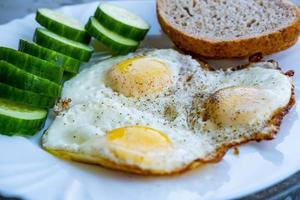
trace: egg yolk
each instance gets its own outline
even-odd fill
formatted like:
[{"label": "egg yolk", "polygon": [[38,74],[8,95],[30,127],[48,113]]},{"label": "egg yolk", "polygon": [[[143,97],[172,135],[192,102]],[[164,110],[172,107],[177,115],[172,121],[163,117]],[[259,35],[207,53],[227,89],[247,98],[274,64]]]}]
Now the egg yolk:
[{"label": "egg yolk", "polygon": [[229,87],[218,91],[208,98],[206,105],[206,111],[209,119],[213,121],[218,125],[223,126],[237,126],[249,124],[253,124],[261,122],[269,118],[272,113],[272,102],[274,102],[274,98],[272,98],[272,95],[268,95],[269,93],[262,89],[249,87]]},{"label": "egg yolk", "polygon": [[171,145],[171,141],[169,139],[165,134],[160,131],[148,127],[138,126],[127,126],[129,127],[124,127],[112,130],[107,134],[106,138],[110,145],[111,149],[110,149],[115,155],[119,160],[123,160],[129,161],[135,163],[141,163],[148,164],[152,162],[151,159],[147,159],[147,153],[155,152],[159,152],[170,149]]},{"label": "egg yolk", "polygon": [[166,64],[159,60],[153,58],[135,57],[124,61],[116,65],[108,72],[107,79],[108,83],[112,89],[126,96],[137,97],[141,97],[151,95],[156,95],[162,92],[172,84],[172,75],[169,68]]}]

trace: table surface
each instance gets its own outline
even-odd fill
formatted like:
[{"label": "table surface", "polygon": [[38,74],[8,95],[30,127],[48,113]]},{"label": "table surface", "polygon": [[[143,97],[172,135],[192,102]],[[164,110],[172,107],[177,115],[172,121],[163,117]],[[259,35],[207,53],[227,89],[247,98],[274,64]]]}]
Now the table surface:
[{"label": "table surface", "polygon": [[[34,12],[38,8],[44,7],[51,8],[55,8],[68,5],[91,2],[95,0],[9,0],[11,1],[5,0],[0,0],[0,24],[6,23],[14,19],[23,17],[30,13]],[[264,190],[243,198],[241,200],[254,200],[275,199],[296,200],[300,200],[300,171],[289,178],[279,183]],[[2,197],[0,194],[0,200],[9,199],[11,200],[16,199],[20,199],[13,197]],[[293,0],[296,4],[300,5],[300,0]]]}]

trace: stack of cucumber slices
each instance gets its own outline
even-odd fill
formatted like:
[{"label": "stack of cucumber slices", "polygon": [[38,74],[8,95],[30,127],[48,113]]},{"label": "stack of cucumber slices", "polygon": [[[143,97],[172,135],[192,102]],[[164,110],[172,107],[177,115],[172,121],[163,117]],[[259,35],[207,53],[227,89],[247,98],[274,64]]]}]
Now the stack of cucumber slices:
[{"label": "stack of cucumber slices", "polygon": [[22,51],[53,63],[59,66],[63,67],[66,72],[77,73],[79,68],[80,62],[85,62],[89,61],[93,52],[93,48],[88,45],[91,39],[88,33],[83,26],[76,20],[68,16],[62,14],[58,12],[48,9],[42,8],[44,9],[38,9],[36,16],[36,21],[45,28],[37,28],[34,35],[34,40],[36,44],[21,40],[19,49]]},{"label": "stack of cucumber slices", "polygon": [[61,94],[63,75],[66,73],[74,75],[78,72],[81,62],[87,62],[92,55],[93,49],[88,45],[91,39],[88,33],[80,23],[69,17],[48,9],[38,9],[36,19],[44,28],[37,28],[35,32],[34,39],[35,43],[21,39],[19,43],[19,51],[5,47],[0,47],[0,133],[7,135],[16,135],[31,136],[41,129],[47,116],[48,109],[53,107]]},{"label": "stack of cucumber slices", "polygon": [[61,93],[61,86],[63,74],[63,69],[60,67],[49,62],[22,52],[12,49],[4,47],[0,47],[0,133],[8,135],[23,135],[27,136],[35,134],[42,126],[47,116],[47,109],[53,107]]},{"label": "stack of cucumber slices", "polygon": [[7,47],[0,47],[0,134],[31,136],[41,129],[47,116],[48,109],[53,107],[61,94],[63,77],[75,75],[78,71],[81,63],[89,61],[93,52],[93,48],[89,46],[91,38],[90,35],[94,37],[112,50],[117,54],[126,54],[136,50],[140,42],[144,38],[150,27],[143,19],[124,9],[107,3],[102,3],[97,9],[94,16],[90,18],[85,27],[75,20],[70,17],[48,9],[38,9],[36,16],[36,21],[44,28],[36,28],[34,36],[34,42],[28,41],[21,39],[19,43],[19,50],[15,50]]},{"label": "stack of cucumber slices", "polygon": [[86,29],[89,33],[92,36],[109,48],[117,54],[126,54],[135,51],[139,45],[140,41],[143,40],[148,31],[150,27],[148,23],[138,16],[123,8],[114,5],[109,3],[101,3],[97,8],[95,13],[93,17],[91,17],[86,25]]}]

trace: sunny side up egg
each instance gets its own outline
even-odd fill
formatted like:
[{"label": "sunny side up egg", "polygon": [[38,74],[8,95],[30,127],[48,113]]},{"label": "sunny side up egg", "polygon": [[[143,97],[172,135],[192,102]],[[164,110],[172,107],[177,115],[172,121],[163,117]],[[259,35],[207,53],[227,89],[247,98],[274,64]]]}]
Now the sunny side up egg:
[{"label": "sunny side up egg", "polygon": [[193,168],[203,163],[216,161],[220,160],[229,147],[253,140],[272,139],[279,128],[281,119],[286,112],[293,104],[293,87],[291,77],[278,69],[274,63],[270,62],[253,63],[246,67],[238,70],[233,69],[212,71],[206,69],[189,56],[181,54],[174,50],[168,49],[163,50],[145,49],[128,55],[109,59],[87,68],[75,77],[65,83],[62,98],[68,98],[72,100],[68,109],[61,111],[44,135],[42,143],[44,148],[56,155],[73,160],[97,164],[114,169],[143,174],[170,174]]}]

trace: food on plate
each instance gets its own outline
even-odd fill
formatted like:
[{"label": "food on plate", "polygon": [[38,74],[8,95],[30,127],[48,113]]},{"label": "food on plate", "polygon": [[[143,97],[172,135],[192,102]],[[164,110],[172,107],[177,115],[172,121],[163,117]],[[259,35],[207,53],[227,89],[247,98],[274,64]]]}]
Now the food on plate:
[{"label": "food on plate", "polygon": [[62,80],[63,73],[63,69],[60,67],[49,62],[43,60],[22,52],[12,49],[4,47],[0,47],[0,60],[3,60],[8,62],[25,71],[41,77],[60,84]]},{"label": "food on plate", "polygon": [[88,61],[90,58],[93,52],[93,48],[85,44],[68,39],[52,32],[46,29],[41,28],[37,28],[35,32],[34,39],[35,42],[40,45],[47,48],[61,53],[81,61]]},{"label": "food on plate", "polygon": [[248,56],[260,52],[265,55],[274,53],[288,48],[295,44],[298,39],[300,31],[300,14],[299,9],[288,0],[274,0],[270,1],[252,0],[243,0],[239,1],[231,0],[211,1],[193,0],[195,1],[173,0],[157,0],[157,11],[158,19],[163,30],[180,49],[207,57],[218,58],[227,58]]},{"label": "food on plate", "polygon": [[86,30],[83,25],[81,25],[79,21],[69,16],[63,14],[57,11],[54,11],[46,8],[42,8],[37,10],[36,17],[36,21],[46,29],[37,28],[34,36],[34,40],[37,44],[32,43],[22,40],[20,41],[19,46],[19,50],[23,51],[32,55],[48,61],[53,63],[61,67],[63,67],[66,73],[64,75],[64,79],[74,76],[78,72],[80,65],[81,61],[88,62],[93,52],[93,48],[88,45],[90,41],[91,37]]},{"label": "food on plate", "polygon": [[148,23],[146,22],[140,17],[123,8],[114,5],[109,3],[101,3],[97,8],[93,18],[92,16],[86,25],[86,29],[89,33],[92,36],[109,48],[116,54],[126,54],[135,51],[138,47],[141,40],[143,40],[148,31],[150,27]]},{"label": "food on plate", "polygon": [[20,135],[29,136],[34,134],[40,129],[43,124],[45,119],[47,116],[47,110],[27,106],[2,99],[0,99],[0,131],[2,134],[11,135]]},{"label": "food on plate", "polygon": [[39,9],[36,16],[36,20],[47,29],[39,28],[36,29],[34,38],[37,44],[21,39],[19,43],[19,51],[5,47],[0,47],[0,133],[8,135],[19,135],[30,136],[37,132],[43,126],[48,111],[43,109],[52,108],[61,94],[63,78],[73,76],[78,72],[81,61],[88,61],[92,54],[93,48],[85,44],[90,42],[90,37],[82,25],[78,22],[69,17],[48,9]]},{"label": "food on plate", "polygon": [[32,42],[27,41],[21,39],[19,43],[19,51],[21,51],[31,55],[42,59],[52,63],[58,66],[63,68],[66,72],[69,72],[75,74],[78,72],[80,65],[81,64],[79,60],[73,58],[47,48],[43,47]]},{"label": "food on plate", "polygon": [[55,97],[59,97],[61,93],[61,85],[38,76],[25,71],[5,61],[1,60],[0,63],[0,82],[8,84],[13,87],[34,92],[45,95]]},{"label": "food on plate", "polygon": [[5,47],[0,47],[0,127],[0,133],[7,135],[16,135],[31,136],[37,132],[43,125],[47,115],[47,109],[52,107],[56,102],[57,97],[59,97],[61,93],[61,87],[63,72],[63,68],[52,63],[19,51]]},{"label": "food on plate", "polygon": [[139,42],[122,36],[111,31],[103,26],[93,17],[91,17],[88,22],[86,26],[86,28],[92,36],[96,38],[96,39],[115,51],[116,53],[121,54],[126,54],[130,52],[134,51],[138,48]]},{"label": "food on plate", "polygon": [[125,37],[130,38],[137,41],[143,40],[147,33],[150,28],[149,24],[140,17],[129,11],[123,8],[114,5],[109,3],[101,3],[97,8],[94,16],[104,27]]},{"label": "food on plate", "polygon": [[72,40],[83,43],[89,43],[91,38],[87,32],[84,27],[79,21],[57,11],[55,11],[45,8],[41,8],[37,10],[36,15],[36,21],[41,25],[47,29],[57,34],[65,37]]},{"label": "food on plate", "polygon": [[26,90],[21,89],[8,85],[10,84],[1,83],[1,80],[0,82],[0,98],[12,101],[18,103],[24,104],[35,107],[46,108],[51,108],[55,105],[56,101],[57,98],[44,95]]},{"label": "food on plate", "polygon": [[107,84],[115,91],[129,97],[142,97],[142,96],[159,94],[166,89],[172,85],[173,81],[173,73],[166,63],[160,60],[156,59],[140,57],[134,57],[129,59],[114,66],[107,74]]},{"label": "food on plate", "polygon": [[260,61],[243,67],[212,71],[187,55],[183,55],[174,50],[168,49],[142,49],[134,53],[105,60],[84,70],[75,77],[65,83],[62,93],[62,99],[70,99],[68,107],[61,111],[44,135],[42,141],[43,147],[50,152],[61,157],[73,160],[101,165],[110,168],[141,174],[168,174],[180,172],[190,169],[205,163],[219,161],[230,147],[253,140],[257,141],[274,138],[279,128],[282,118],[294,103],[293,85],[291,80],[292,72],[285,73],[280,70],[274,62]]}]

